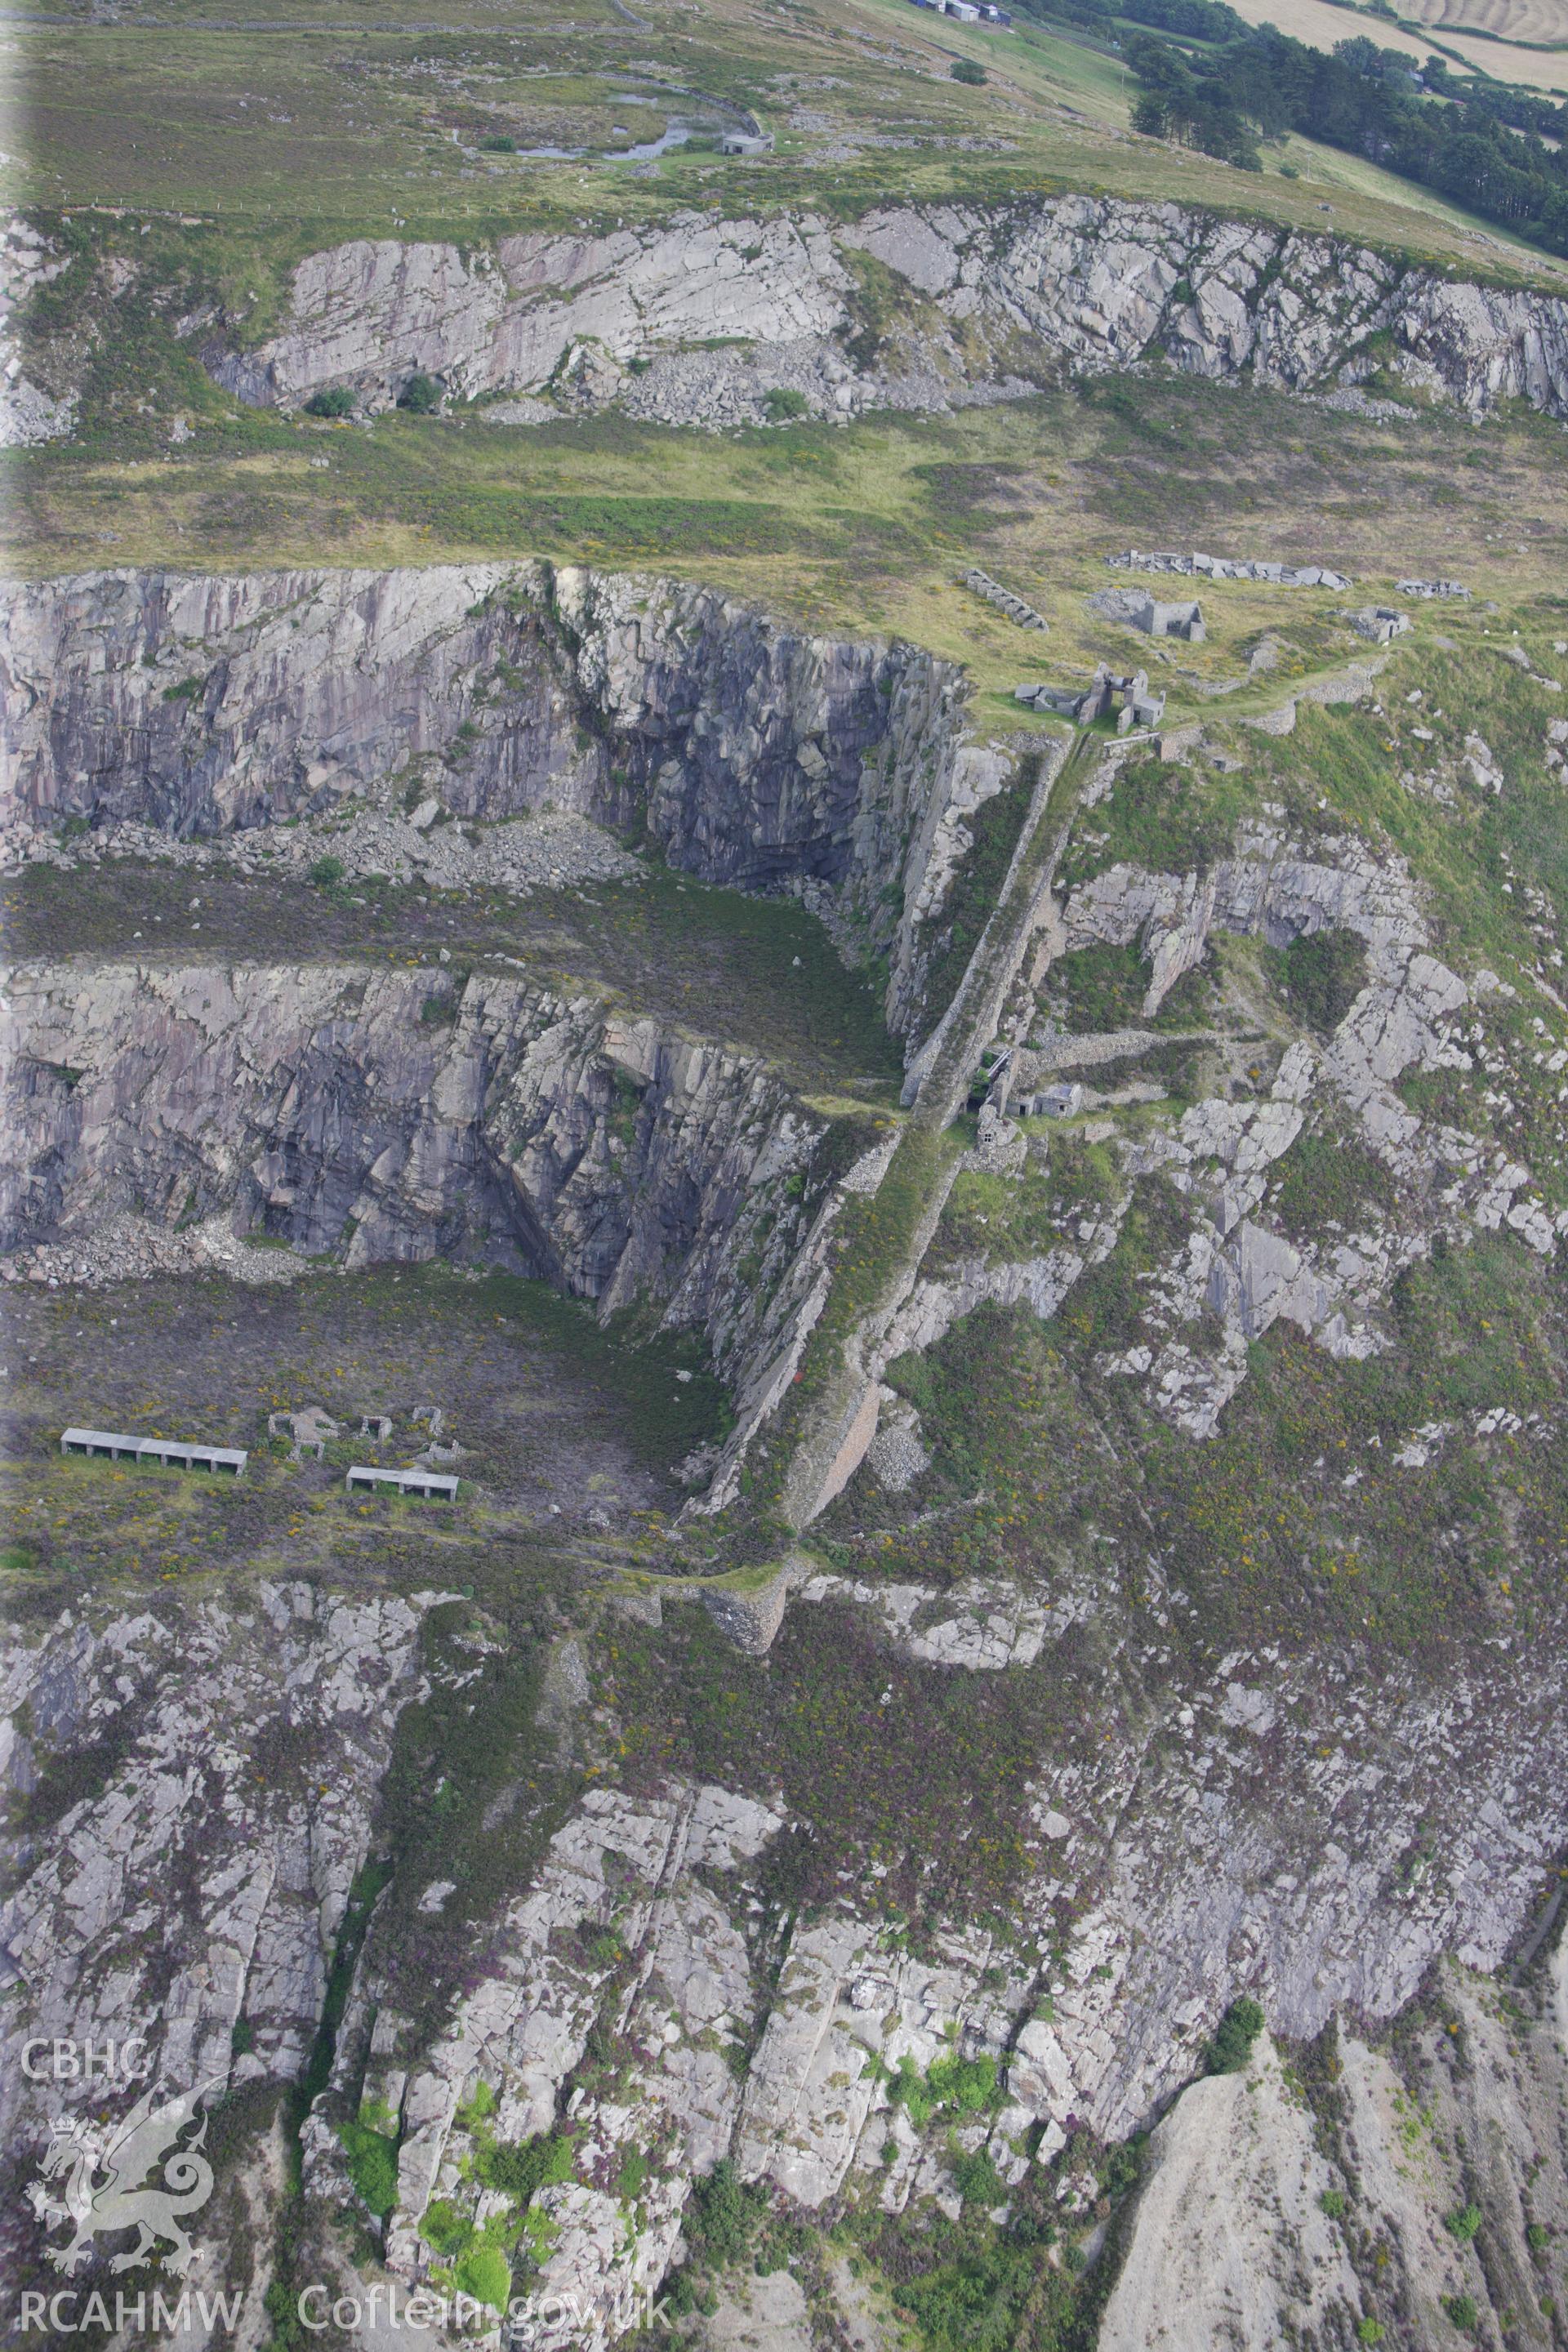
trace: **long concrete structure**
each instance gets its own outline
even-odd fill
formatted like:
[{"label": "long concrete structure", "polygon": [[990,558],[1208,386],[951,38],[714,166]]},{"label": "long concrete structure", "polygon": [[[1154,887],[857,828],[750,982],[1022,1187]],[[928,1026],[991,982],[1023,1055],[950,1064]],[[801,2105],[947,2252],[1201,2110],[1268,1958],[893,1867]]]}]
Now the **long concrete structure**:
[{"label": "long concrete structure", "polygon": [[127,1459],[235,1476],[243,1475],[249,1456],[245,1449],[216,1447],[192,1442],[140,1439],[125,1434],[73,1427],[62,1432],[60,1445],[62,1453],[116,1460]]},{"label": "long concrete structure", "polygon": [[345,1484],[350,1490],[371,1491],[379,1486],[390,1486],[405,1494],[437,1499],[455,1500],[459,1480],[453,1475],[421,1469],[402,1471],[369,1465],[353,1465],[347,1471]]}]

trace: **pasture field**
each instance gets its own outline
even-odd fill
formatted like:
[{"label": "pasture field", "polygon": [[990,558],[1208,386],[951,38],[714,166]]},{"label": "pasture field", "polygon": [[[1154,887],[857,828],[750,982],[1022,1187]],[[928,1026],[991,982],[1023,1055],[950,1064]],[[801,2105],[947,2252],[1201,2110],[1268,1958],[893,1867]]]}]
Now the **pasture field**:
[{"label": "pasture field", "polygon": [[1500,41],[1521,44],[1568,47],[1568,6],[1563,0],[1407,0],[1406,16],[1444,32],[1480,32]]},{"label": "pasture field", "polygon": [[[1321,49],[1331,50],[1339,42],[1363,35],[1381,48],[1399,50],[1418,64],[1438,46],[1452,64],[1547,92],[1568,92],[1568,10],[1560,0],[1411,0],[1396,23],[1337,0],[1231,0],[1238,14],[1252,25],[1270,23],[1288,35]],[[1564,44],[1563,47],[1521,46],[1525,43]]]},{"label": "pasture field", "polygon": [[[0,53],[13,97],[0,195],[51,212],[121,208],[172,229],[182,221],[228,239],[264,315],[279,268],[302,252],[359,234],[469,237],[522,226],[650,218],[715,202],[728,211],[808,205],[844,217],[897,194],[982,198],[1075,188],[1200,204],[1335,230],[1488,274],[1561,282],[1568,270],[1405,182],[1296,141],[1289,155],[1302,177],[1253,173],[1131,132],[1131,85],[1116,58],[1023,22],[1003,36],[923,14],[897,0],[847,0],[834,8],[774,0],[710,0],[698,37],[679,0],[649,0],[637,16],[586,0],[563,22],[507,17],[478,0],[451,0],[438,27],[396,32],[362,0],[326,12],[298,0],[271,12],[267,26],[218,21],[196,0],[170,0],[156,18],[13,21]],[[1364,28],[1363,19],[1323,0],[1247,0],[1295,31],[1293,10],[1316,12],[1325,43]],[[774,136],[773,152],[741,162],[717,154],[717,131],[746,111]],[[990,75],[983,89],[953,81],[951,68],[968,58]],[[635,157],[672,124],[689,137],[658,156]],[[1424,54],[1422,37],[1378,24],[1377,38]],[[1494,44],[1485,62],[1497,73],[1513,69]],[[1521,52],[1544,72],[1563,61]]]}]

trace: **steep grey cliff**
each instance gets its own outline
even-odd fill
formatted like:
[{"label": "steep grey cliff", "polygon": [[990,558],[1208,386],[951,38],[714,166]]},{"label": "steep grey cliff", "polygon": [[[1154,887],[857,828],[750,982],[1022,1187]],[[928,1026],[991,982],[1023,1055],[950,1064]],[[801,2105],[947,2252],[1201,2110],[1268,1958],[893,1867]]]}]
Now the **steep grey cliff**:
[{"label": "steep grey cliff", "polygon": [[69,1246],[130,1217],[156,1234],[221,1218],[234,1234],[272,1234],[308,1253],[331,1252],[351,1267],[439,1256],[512,1266],[612,1311],[639,1299],[658,1301],[670,1324],[704,1329],[731,1376],[743,1378],[770,1301],[771,1286],[741,1282],[735,1271],[763,1219],[778,1269],[799,1247],[811,1203],[795,1198],[825,1131],[765,1066],[621,1014],[594,994],[567,1000],[491,973],[455,985],[437,969],[390,974],[340,965],[148,968],[128,963],[58,972],[20,967],[10,973],[5,1024],[7,1171],[0,1184],[0,1245],[12,1252],[46,1238]]},{"label": "steep grey cliff", "polygon": [[388,778],[433,773],[453,814],[493,818],[553,803],[622,826],[643,815],[671,858],[724,880],[767,881],[796,870],[838,879],[847,866],[865,760],[882,745],[906,674],[954,689],[911,649],[805,636],[714,593],[660,582],[500,564],[382,573],[329,572],[195,579],[169,574],[107,574],[41,584],[13,595],[5,653],[9,771],[5,808],[35,815],[138,818],[183,833],[275,822]]},{"label": "steep grey cliff", "polygon": [[416,571],[284,572],[212,577],[115,572],[13,587],[0,639],[0,830],[16,845],[42,824],[142,823],[182,836],[253,828],[365,798],[433,799],[456,816],[494,819],[552,805],[651,839],[675,866],[749,889],[822,888],[866,944],[889,952],[889,1020],[903,1030],[919,1017],[914,925],[937,909],[968,841],[963,818],[1006,781],[1009,758],[965,738],[961,682],[952,667],[904,644],[808,635],[718,593],[662,580],[546,566],[494,564]]},{"label": "steep grey cliff", "polygon": [[[286,2080],[307,2058],[321,2017],[331,1951],[369,1843],[372,1817],[402,1707],[415,1695],[420,1622],[437,1597],[321,1595],[306,1581],[260,1581],[236,1602],[214,1597],[115,1616],[67,1611],[50,1626],[13,1633],[4,1657],[7,1713],[21,1728],[6,1748],[6,1786],[24,1809],[12,1861],[21,1868],[6,1913],[7,1942],[26,1981],[32,2031],[52,2036],[124,2039],[153,2025],[152,2000],[161,2008],[168,2063],[198,2081]],[[7,2066],[1,2093],[8,2141],[36,2093],[21,2071]],[[162,1958],[150,1977],[139,1931],[152,1903],[162,1905]],[[68,1759],[100,1755],[99,1789],[71,1790]],[[290,1769],[268,1774],[255,1759],[291,1748]],[[242,2013],[250,2021],[249,2051],[235,2052],[232,2031]]]},{"label": "steep grey cliff", "polygon": [[[371,409],[389,405],[412,371],[428,372],[462,400],[510,392],[548,394],[564,412],[616,404],[634,415],[682,425],[765,421],[768,391],[791,389],[828,419],[888,405],[920,409],[1017,394],[1062,374],[1096,374],[1161,356],[1184,372],[1298,393],[1346,391],[1384,364],[1409,388],[1480,412],[1510,396],[1568,416],[1568,305],[1558,296],[1457,281],[1443,270],[1316,236],[1161,204],[1068,195],[998,205],[888,205],[840,228],[812,214],[758,220],[698,214],[602,236],[515,235],[468,255],[450,245],[357,241],[315,254],[298,265],[281,331],[253,352],[210,341],[203,354],[217,379],[250,404],[295,406],[323,388],[347,386]],[[866,260],[891,274],[900,300],[866,310],[860,280]]]}]

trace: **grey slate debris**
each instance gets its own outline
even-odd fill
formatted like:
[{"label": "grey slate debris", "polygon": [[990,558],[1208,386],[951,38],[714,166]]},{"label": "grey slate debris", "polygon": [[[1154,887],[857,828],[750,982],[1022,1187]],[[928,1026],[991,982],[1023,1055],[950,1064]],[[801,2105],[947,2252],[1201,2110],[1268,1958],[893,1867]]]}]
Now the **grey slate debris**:
[{"label": "grey slate debris", "polygon": [[1144,552],[1134,550],[1105,559],[1110,567],[1207,578],[1218,581],[1246,581],[1292,587],[1322,587],[1342,592],[1352,584],[1346,576],[1330,568],[1311,565],[1297,566],[1272,561],[1219,559],[1203,553]]},{"label": "grey slate debris", "polygon": [[978,568],[973,568],[964,574],[964,584],[1003,612],[1021,627],[1040,632],[1047,631],[1048,625],[1042,615],[1026,602]]}]

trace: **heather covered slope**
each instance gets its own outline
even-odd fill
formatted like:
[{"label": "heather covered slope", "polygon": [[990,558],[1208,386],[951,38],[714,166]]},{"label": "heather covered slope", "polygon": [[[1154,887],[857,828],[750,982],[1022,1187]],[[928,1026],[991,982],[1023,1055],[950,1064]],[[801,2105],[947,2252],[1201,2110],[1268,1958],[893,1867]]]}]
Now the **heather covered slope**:
[{"label": "heather covered slope", "polygon": [[[8,2035],[144,2042],[171,2085],[211,2085],[200,2284],[238,2305],[190,2322],[195,2352],[401,2345],[389,2299],[435,2298],[420,2342],[531,2352],[1190,2352],[1555,2347],[1568,2284],[1563,2063],[1568,1334],[1566,279],[1368,163],[1291,140],[1251,174],[1131,133],[1121,59],[1027,26],[1005,37],[882,0],[813,9],[638,0],[503,25],[462,0],[439,30],[289,4],[268,33],[161,12],[16,28],[36,137],[14,174],[9,582],[0,648],[0,1279],[5,1304]],[[61,2287],[41,2164],[134,2093],[9,2067],[1,2239],[24,2292]],[[246,1449],[234,1482],[60,1452],[80,1424]],[[106,2236],[73,2285],[167,2290],[173,2274]],[[353,1470],[452,1476],[449,1502],[346,1484]]]},{"label": "heather covered slope", "polygon": [[[845,755],[856,814],[835,814],[832,699],[894,657],[873,646],[817,649],[731,604],[684,632],[685,590],[516,579],[77,580],[23,596],[13,646],[47,643],[54,709],[21,697],[16,943],[50,950],[12,972],[18,1450],[16,1686],[29,1691],[16,1933],[39,2029],[132,2024],[173,1967],[180,2057],[228,2077],[220,2190],[251,2343],[311,2277],[510,2294],[540,2343],[568,2296],[609,2342],[650,2284],[741,2313],[752,2250],[777,2267],[774,2321],[968,2343],[979,2294],[1011,2343],[1148,2343],[1179,2277],[1199,2327],[1424,2346],[1450,2318],[1550,2294],[1565,2191],[1552,2144],[1554,1877],[1564,1838],[1560,1598],[1563,1011],[1556,990],[1561,662],[1547,605],[1434,607],[1383,657],[1294,589],[1207,588],[1223,667],[1230,607],[1274,597],[1276,654],[1206,699],[1173,663],[1172,720],[1151,739],[1005,737],[912,653]],[[50,1452],[60,1422],[109,1412],[133,1429],[195,1419],[254,1451],[244,1492],[199,1496]],[[680,642],[740,695],[647,764],[622,751],[671,699],[656,649]],[[342,1493],[342,1464],[455,1460],[460,1501],[438,1526]],[[151,1759],[205,1748],[212,1709],[242,1707],[268,1761],[217,1760],[151,1829]],[[374,616],[353,715],[321,704],[342,595]],[[231,725],[252,748],[245,804],[202,798],[202,748]],[[1402,2104],[1441,2119],[1418,2187],[1403,2171]],[[311,1404],[331,1419],[321,1463],[267,1423]],[[1337,672],[1289,652],[1293,612],[1342,639]],[[1012,1054],[977,1114],[947,1065]],[[90,1954],[76,1927],[85,1869],[113,1883]],[[170,1836],[191,1872],[175,1908],[153,1891]],[[136,614],[123,667],[74,663]],[[1199,2194],[1228,2211],[1224,2248],[1184,2219]],[[300,2150],[300,2189],[276,2189],[271,2133]],[[573,719],[590,688],[616,716],[607,736]],[[817,1029],[836,988],[859,1025]],[[706,955],[717,992],[677,996]]]}]

